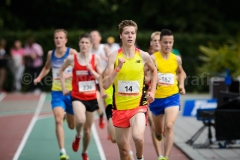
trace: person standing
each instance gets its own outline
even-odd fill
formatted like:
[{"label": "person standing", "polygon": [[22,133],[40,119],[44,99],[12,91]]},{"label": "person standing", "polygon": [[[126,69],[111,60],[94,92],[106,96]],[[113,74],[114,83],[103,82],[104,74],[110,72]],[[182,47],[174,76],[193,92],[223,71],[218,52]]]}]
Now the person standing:
[{"label": "person standing", "polygon": [[[80,36],[79,41],[80,52],[77,54],[68,56],[66,60],[63,64],[60,70],[61,83],[62,85],[64,95],[69,94],[69,90],[65,86],[65,84],[63,72],[69,65],[73,66],[72,90],[71,97],[73,107],[76,120],[76,135],[74,140],[72,146],[73,151],[77,152],[79,148],[79,145],[81,137],[81,133],[82,129],[84,134],[83,139],[83,145],[82,156],[83,160],[89,160],[87,152],[91,137],[91,127],[93,123],[94,119],[94,111],[98,109],[98,104],[96,95],[97,89],[95,80],[98,80],[100,75],[102,71],[100,57],[94,54],[91,54],[90,49],[92,45],[92,40],[90,34],[85,33]],[[100,80],[100,86],[102,85]]]},{"label": "person standing", "polygon": [[3,89],[3,85],[5,81],[6,77],[6,71],[8,62],[5,48],[6,46],[6,40],[4,39],[0,39],[0,93],[2,92],[6,92]]},{"label": "person standing", "polygon": [[[66,113],[66,117],[68,124],[69,129],[74,129],[75,125],[75,119],[73,110],[71,100],[70,94],[66,95],[63,95],[62,90],[60,79],[60,75],[59,71],[61,66],[69,55],[72,55],[77,54],[77,51],[71,48],[67,47],[66,48],[67,38],[67,31],[63,29],[57,29],[54,33],[54,41],[56,48],[56,49],[48,51],[47,59],[44,66],[39,75],[35,80],[34,78],[34,84],[41,82],[41,79],[47,75],[49,72],[51,68],[52,70],[52,76],[53,80],[52,85],[52,93],[51,91],[52,98],[51,103],[54,116],[55,120],[56,134],[60,150],[60,160],[65,160],[69,159],[69,157],[66,152],[64,142],[64,138],[63,121],[65,111]],[[71,86],[72,76],[72,68],[73,67],[69,66],[64,71],[65,80],[66,82],[66,86],[65,86],[70,92],[72,89],[72,84]]]},{"label": "person standing", "polygon": [[152,56],[153,59],[157,68],[158,74],[157,87],[155,95],[155,100],[149,106],[152,113],[152,116],[155,127],[155,131],[159,140],[161,140],[164,135],[164,157],[161,157],[160,160],[169,160],[170,152],[172,148],[174,139],[174,124],[178,115],[180,107],[180,97],[179,92],[181,94],[185,94],[184,81],[186,75],[183,69],[182,65],[182,61],[180,57],[172,53],[172,49],[174,41],[174,37],[171,31],[167,29],[162,29],[160,36],[160,44],[161,48],[159,52],[155,52]]},{"label": "person standing", "polygon": [[13,48],[11,48],[10,53],[12,57],[13,61],[13,67],[12,65],[13,69],[12,67],[14,78],[14,89],[17,91],[21,91],[22,86],[21,81],[22,75],[24,71],[25,67],[23,58],[24,54],[24,48],[22,48],[22,45],[20,40],[16,40],[14,43]]},{"label": "person standing", "polygon": [[[137,25],[134,21],[130,20],[123,20],[119,25],[119,33],[121,41],[122,48],[110,54],[104,77],[103,84],[104,89],[108,89],[112,84],[114,89],[113,98],[113,105],[112,116],[113,124],[115,127],[116,140],[119,150],[121,160],[129,160],[129,139],[130,133],[132,133],[132,137],[135,144],[136,151],[136,155],[138,160],[143,160],[143,149],[144,135],[145,127],[147,123],[147,109],[148,111],[147,100],[150,104],[154,99],[155,89],[157,77],[157,73],[156,68],[148,53],[141,50],[135,47],[136,36],[137,32]],[[144,64],[148,67],[153,77],[152,79],[151,88],[152,88],[150,92],[146,93],[144,85]]]},{"label": "person standing", "polygon": [[[35,79],[38,74],[40,73],[43,62],[42,55],[43,57],[43,50],[40,44],[36,43],[33,37],[30,37],[27,41],[27,43],[24,49],[25,51],[25,55],[24,53],[26,66],[30,74],[32,79]],[[40,85],[38,84],[36,85],[35,86],[33,82],[29,85],[29,91],[32,91],[37,94],[40,92]]]}]

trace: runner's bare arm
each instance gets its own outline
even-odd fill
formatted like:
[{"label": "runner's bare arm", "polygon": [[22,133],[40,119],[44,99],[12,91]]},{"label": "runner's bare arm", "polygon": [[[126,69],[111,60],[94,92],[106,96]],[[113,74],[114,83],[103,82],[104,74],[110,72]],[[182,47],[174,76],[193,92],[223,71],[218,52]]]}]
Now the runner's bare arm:
[{"label": "runner's bare arm", "polygon": [[118,52],[116,51],[112,53],[109,56],[109,57],[106,69],[105,70],[103,82],[103,87],[104,89],[108,89],[110,86],[111,85],[113,84],[114,80],[118,73],[119,72],[116,72],[120,70],[118,66],[114,71],[114,65]]},{"label": "runner's bare arm", "polygon": [[179,85],[179,89],[181,94],[185,94],[184,81],[186,78],[186,74],[184,70],[183,70],[181,57],[179,56],[177,56],[178,67],[177,70]]},{"label": "runner's bare arm", "polygon": [[110,54],[110,49],[108,45],[105,45],[104,48],[104,50],[108,59],[109,56]]},{"label": "runner's bare arm", "polygon": [[71,48],[70,51],[70,55],[73,55],[78,53],[76,50]]},{"label": "runner's bare arm", "polygon": [[74,56],[73,55],[69,55],[66,59],[62,65],[59,70],[60,78],[62,88],[63,92],[66,88],[65,87],[65,79],[64,72],[65,70],[69,65],[74,66],[73,64],[74,58]]},{"label": "runner's bare arm", "polygon": [[51,59],[52,51],[48,51],[47,59],[44,66],[41,71],[39,75],[35,80],[34,78],[34,82],[35,84],[40,82],[42,78],[44,78],[49,72],[51,68]]},{"label": "runner's bare arm", "polygon": [[94,71],[91,64],[87,64],[86,68],[87,66],[87,68],[94,77],[97,81],[98,80],[100,75],[102,71],[101,67],[102,69],[100,57],[97,55],[95,55],[95,59],[96,71]]},{"label": "runner's bare arm", "polygon": [[107,95],[103,87],[103,81],[105,70],[100,74],[99,79],[99,83],[100,89],[101,97],[105,99],[106,97],[107,99]]},{"label": "runner's bare arm", "polygon": [[141,55],[145,64],[149,69],[152,76],[151,83],[151,93],[149,93],[148,98],[149,96],[149,100],[150,104],[154,99],[154,96],[156,91],[157,79],[157,69],[154,64],[153,61],[148,53],[146,52],[141,51]]},{"label": "runner's bare arm", "polygon": [[155,60],[156,62],[155,57],[153,53],[151,56],[152,61],[153,59],[153,61],[155,65]]}]

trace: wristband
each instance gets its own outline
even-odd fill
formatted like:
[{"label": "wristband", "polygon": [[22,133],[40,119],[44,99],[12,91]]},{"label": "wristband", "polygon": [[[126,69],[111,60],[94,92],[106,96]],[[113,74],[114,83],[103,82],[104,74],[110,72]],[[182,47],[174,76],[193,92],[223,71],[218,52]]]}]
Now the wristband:
[{"label": "wristband", "polygon": [[118,70],[116,67],[115,70],[116,72],[120,72],[119,71],[121,70]]}]

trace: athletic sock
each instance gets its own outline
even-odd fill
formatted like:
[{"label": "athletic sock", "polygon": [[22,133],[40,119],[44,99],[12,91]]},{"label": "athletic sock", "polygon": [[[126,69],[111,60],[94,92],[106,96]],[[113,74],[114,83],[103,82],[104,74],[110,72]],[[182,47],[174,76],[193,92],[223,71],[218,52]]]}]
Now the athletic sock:
[{"label": "athletic sock", "polygon": [[129,152],[130,155],[133,155],[133,151],[131,149]]},{"label": "athletic sock", "polygon": [[159,155],[158,159],[159,158],[162,158],[163,156],[164,155]]},{"label": "athletic sock", "polygon": [[61,148],[63,149],[60,149],[60,153],[66,154],[66,152],[65,148]]}]

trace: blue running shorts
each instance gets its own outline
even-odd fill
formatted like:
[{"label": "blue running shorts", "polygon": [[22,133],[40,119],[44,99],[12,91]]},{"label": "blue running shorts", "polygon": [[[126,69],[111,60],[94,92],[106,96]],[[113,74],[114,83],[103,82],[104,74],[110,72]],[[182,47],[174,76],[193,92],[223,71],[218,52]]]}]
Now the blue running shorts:
[{"label": "blue running shorts", "polygon": [[179,106],[179,111],[180,109],[180,95],[178,94],[174,94],[174,95],[164,98],[155,98],[154,102],[150,103],[150,106],[149,107],[152,113],[156,116],[158,116],[160,114],[164,114],[165,107],[166,108],[174,106]]},{"label": "blue running shorts", "polygon": [[56,107],[62,107],[64,110],[65,111],[68,113],[73,115],[74,114],[71,100],[71,96],[70,94],[66,96],[65,97],[62,93],[62,91],[53,91],[51,92],[52,98],[51,102],[52,108],[53,110]]}]

